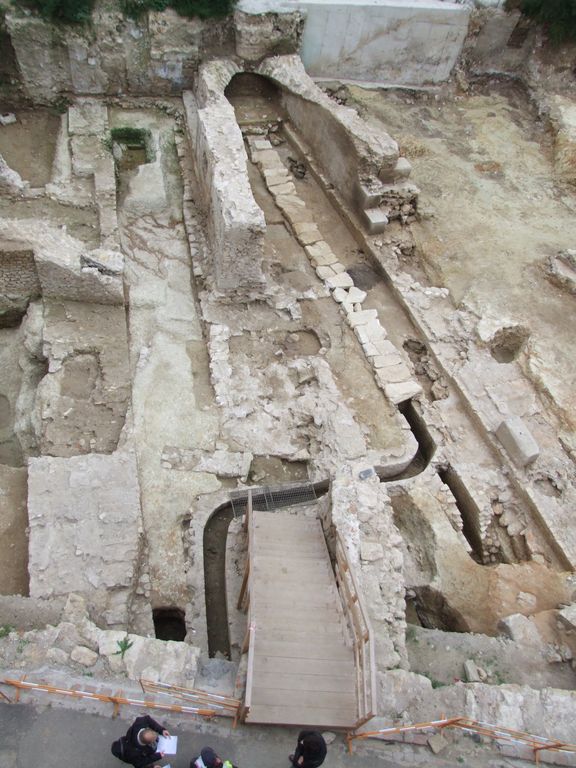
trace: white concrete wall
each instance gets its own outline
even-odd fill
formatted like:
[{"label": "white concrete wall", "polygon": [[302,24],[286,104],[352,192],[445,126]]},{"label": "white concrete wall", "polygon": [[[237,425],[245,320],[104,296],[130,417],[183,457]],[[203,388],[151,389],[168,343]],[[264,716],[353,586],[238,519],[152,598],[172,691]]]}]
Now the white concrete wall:
[{"label": "white concrete wall", "polygon": [[[302,10],[306,15],[301,54],[307,71],[313,77],[385,84],[416,85],[441,82],[447,79],[460,53],[468,28],[469,6],[441,0],[283,0],[274,8],[278,12],[285,10]],[[240,0],[239,8],[248,13],[271,11],[271,0]]]}]

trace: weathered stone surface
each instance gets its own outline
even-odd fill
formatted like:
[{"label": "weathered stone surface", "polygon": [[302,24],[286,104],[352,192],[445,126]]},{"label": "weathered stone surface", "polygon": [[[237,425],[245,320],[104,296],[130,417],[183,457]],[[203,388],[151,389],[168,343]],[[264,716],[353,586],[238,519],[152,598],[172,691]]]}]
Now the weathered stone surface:
[{"label": "weathered stone surface", "polygon": [[[209,232],[216,260],[215,267],[216,280],[220,290],[231,291],[254,288],[261,285],[264,279],[261,268],[265,227],[264,215],[254,200],[246,168],[247,159],[241,132],[236,121],[233,108],[225,98],[222,90],[220,98],[211,95],[208,82],[211,76],[216,77],[209,64],[202,66],[200,91],[204,88],[206,103],[200,108],[194,96],[188,92],[183,97],[188,128],[199,171],[205,205],[210,208],[210,223]],[[260,155],[270,151],[264,150]]]},{"label": "weathered stone surface", "polygon": [[568,629],[572,630],[576,629],[576,603],[565,608],[558,610],[558,618]]},{"label": "weathered stone surface", "polygon": [[343,272],[327,279],[326,282],[330,289],[343,288],[351,288],[353,285],[353,280],[347,272]]},{"label": "weathered stone surface", "polygon": [[87,254],[84,245],[53,225],[32,219],[20,220],[1,219],[0,224],[0,243],[5,239],[18,245],[19,250],[32,252],[43,297],[63,298],[90,303],[111,304],[124,304],[124,295],[121,274],[104,274],[95,267],[82,266],[82,256]]},{"label": "weathered stone surface", "polygon": [[399,383],[392,383],[386,384],[384,388],[386,396],[392,403],[396,404],[404,402],[421,394],[422,388],[416,381],[411,380]]},{"label": "weathered stone surface", "polygon": [[555,141],[555,165],[558,176],[564,180],[576,184],[576,106],[573,101],[561,96],[553,96],[553,120],[557,131]]},{"label": "weathered stone surface", "polygon": [[539,646],[543,645],[542,639],[535,624],[527,617],[521,614],[513,614],[504,618],[500,621],[499,628],[511,639],[520,644]]},{"label": "weathered stone surface", "polygon": [[204,472],[223,477],[238,477],[247,478],[253,457],[250,452],[233,452],[220,449],[209,453],[198,450],[179,448],[166,447],[162,454],[162,463],[167,468],[186,471]]},{"label": "weathered stone surface", "polygon": [[71,660],[86,667],[92,667],[98,661],[98,654],[84,646],[75,646],[70,655]]},{"label": "weathered stone surface", "polygon": [[519,416],[510,416],[500,424],[496,431],[498,438],[514,462],[520,467],[524,467],[533,462],[539,455],[540,451],[539,447],[524,421]]},{"label": "weathered stone surface", "polygon": [[129,618],[131,597],[135,588],[140,548],[140,521],[139,488],[134,455],[117,453],[111,456],[93,455],[66,459],[47,457],[31,459],[29,466],[28,504],[30,523],[30,596],[49,598],[74,592],[84,596],[91,612],[104,622],[108,622],[108,611],[112,608],[114,595],[120,598],[122,609],[111,623],[125,626]]},{"label": "weathered stone surface", "polygon": [[8,165],[0,153],[0,190],[11,194],[20,193],[25,189],[26,185],[19,174],[8,166]]}]

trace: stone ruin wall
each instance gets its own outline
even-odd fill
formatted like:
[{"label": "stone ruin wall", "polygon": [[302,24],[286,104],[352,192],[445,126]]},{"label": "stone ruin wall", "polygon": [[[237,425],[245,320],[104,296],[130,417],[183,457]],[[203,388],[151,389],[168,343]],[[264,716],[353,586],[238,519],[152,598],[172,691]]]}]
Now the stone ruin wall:
[{"label": "stone ruin wall", "polygon": [[[135,646],[120,660],[113,657],[133,613],[142,611],[141,634],[150,631],[150,582],[142,563],[145,558],[136,460],[121,431],[130,414],[125,393],[119,407],[121,424],[101,453],[101,444],[90,446],[91,455],[81,456],[54,448],[49,425],[59,414],[41,409],[35,427],[37,444],[48,446],[52,455],[29,459],[33,573],[30,588],[30,609],[44,625],[48,601],[61,607],[71,590],[81,597],[69,599],[59,627],[36,633],[27,662],[72,660],[87,668],[105,658],[108,670],[137,679],[149,664],[164,680],[190,685],[200,649],[190,644],[173,649],[169,670],[163,666],[161,643],[130,633]],[[223,93],[229,78],[243,68],[232,59],[197,66],[212,50],[233,49],[230,29],[153,13],[146,31],[123,19],[113,48],[125,46],[125,60],[110,55],[105,39],[120,21],[116,15],[99,11],[97,42],[89,43],[76,33],[60,33],[55,47],[43,22],[9,16],[7,23],[21,68],[25,93],[34,100],[43,101],[48,93],[135,94],[167,94],[190,88],[184,96],[185,119],[204,206],[212,210],[207,239],[214,255],[216,287],[224,294],[239,285],[253,298],[261,288],[260,253],[264,222],[250,190],[245,167],[248,160],[234,114]],[[542,728],[541,711],[567,707],[574,695],[556,690],[545,694],[509,686],[461,685],[434,692],[430,681],[407,670],[405,639],[405,534],[394,521],[394,500],[406,494],[422,509],[436,505],[455,525],[438,536],[446,549],[435,556],[433,583],[442,589],[442,571],[458,549],[470,549],[461,536],[462,518],[435,475],[410,490],[357,479],[358,465],[345,462],[336,474],[322,513],[328,534],[334,524],[344,536],[366,592],[377,636],[381,712],[406,711],[411,719],[434,717],[442,707],[509,722],[511,705],[519,713],[527,700],[531,706],[510,725],[536,731]],[[495,496],[486,477],[477,478],[469,464],[458,465],[457,446],[443,445],[441,416],[427,405],[425,412],[444,459],[483,502],[479,509],[478,536],[486,538],[486,556],[490,556],[489,524],[493,499],[514,499],[507,510],[510,529],[518,524],[513,505],[520,497],[544,529],[533,533],[531,555],[537,564],[551,559],[574,568],[574,542],[563,528],[562,511],[571,494],[567,487],[560,502],[533,493],[531,466],[538,457],[524,438],[527,423],[536,446],[546,446],[542,469],[562,466],[561,458],[550,448],[552,425],[540,423],[535,406],[526,415],[525,423],[507,423],[508,405],[481,392],[488,375],[486,350],[476,348],[462,332],[469,357],[459,370],[445,357],[446,318],[455,318],[444,293],[406,281],[392,255],[384,264],[414,322],[422,329],[448,381],[474,405],[474,418],[498,449],[508,475]],[[405,178],[410,169],[399,162],[397,145],[389,136],[376,135],[349,111],[338,107],[316,88],[294,56],[280,56],[262,61],[257,70],[281,86],[284,106],[294,125],[310,145],[321,167],[352,210],[362,211],[370,194],[382,205],[389,185],[416,197]],[[43,353],[49,364],[45,396],[62,395],[61,378],[71,355],[85,354],[71,331],[67,349],[62,349],[61,305],[69,322],[78,302],[124,310],[122,255],[114,251],[88,251],[66,235],[39,225],[22,230],[20,223],[3,220],[0,234],[10,248],[26,254],[27,280],[13,285],[13,269],[0,272],[6,293],[38,295],[54,305],[44,313]],[[92,132],[89,119],[107,110],[89,101],[68,113],[66,141],[71,140],[70,171],[53,181],[52,194],[61,196],[71,179],[94,178],[102,226],[114,205],[111,163],[90,160],[108,118]],[[61,539],[51,546],[61,560],[74,563],[113,515],[108,561],[68,572],[60,593],[53,589],[57,579],[43,545],[54,531]],[[265,50],[258,38],[269,19],[256,28],[236,14],[236,52],[253,61],[278,46],[296,44],[301,25],[296,15],[286,19],[287,39],[272,40]],[[229,384],[216,360],[228,338],[225,325],[212,324],[212,382],[224,392]],[[195,520],[195,573],[189,576],[198,605],[201,601],[201,532],[207,513]],[[113,375],[115,392],[127,389],[129,372],[110,359],[103,378]],[[546,715],[545,728],[563,738],[571,730],[568,721]],[[344,147],[347,163],[337,163],[324,151],[326,146]],[[93,341],[100,366],[111,333]],[[47,515],[40,498],[53,511],[66,507],[65,525]],[[482,584],[478,599],[488,596],[491,585],[476,571],[473,578]],[[560,551],[549,553],[540,541],[544,539],[563,541]],[[99,629],[89,620],[88,611],[103,616],[108,629]],[[115,341],[118,354],[125,354],[126,334],[121,331]],[[36,40],[36,61],[26,60],[29,38]],[[119,241],[114,213],[108,248]],[[171,34],[187,54],[165,45]],[[537,608],[551,611],[560,594],[552,591],[551,603]],[[123,538],[123,554],[115,552],[114,541]],[[14,600],[7,599],[0,608],[13,611]],[[312,130],[318,121],[325,126],[325,135]],[[237,210],[236,198],[247,200],[245,210]],[[456,592],[450,599],[465,614]],[[203,631],[201,610],[196,629]],[[30,278],[33,265],[38,280]],[[77,535],[80,519],[85,528]]]}]

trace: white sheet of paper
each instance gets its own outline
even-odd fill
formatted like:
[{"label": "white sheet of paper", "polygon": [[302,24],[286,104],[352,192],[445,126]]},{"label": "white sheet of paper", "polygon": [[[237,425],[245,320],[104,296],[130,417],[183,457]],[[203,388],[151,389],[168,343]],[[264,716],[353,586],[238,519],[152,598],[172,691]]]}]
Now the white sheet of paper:
[{"label": "white sheet of paper", "polygon": [[[165,736],[159,736],[157,747],[157,752],[162,752],[168,755],[176,755],[177,751],[178,736],[163,737]],[[169,768],[169,766],[165,766],[165,768]]]}]

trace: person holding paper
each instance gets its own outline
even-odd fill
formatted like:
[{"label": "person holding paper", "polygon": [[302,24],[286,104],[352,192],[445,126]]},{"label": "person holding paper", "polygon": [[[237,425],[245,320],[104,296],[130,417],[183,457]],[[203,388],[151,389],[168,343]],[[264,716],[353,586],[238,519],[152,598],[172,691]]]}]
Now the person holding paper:
[{"label": "person holding paper", "polygon": [[131,765],[135,768],[146,768],[150,766],[154,768],[161,768],[156,762],[164,757],[164,751],[158,751],[158,739],[160,735],[166,738],[170,738],[169,731],[149,716],[145,715],[136,719],[125,735],[112,744],[112,753],[122,761]]}]

